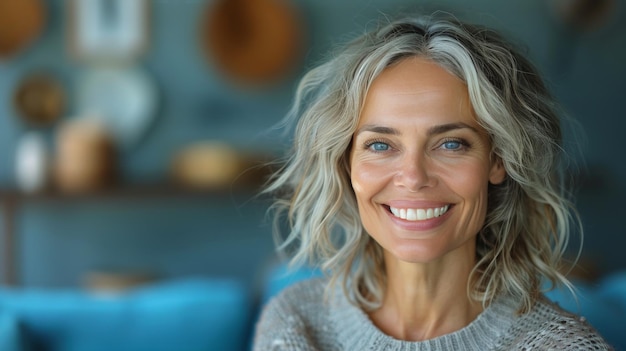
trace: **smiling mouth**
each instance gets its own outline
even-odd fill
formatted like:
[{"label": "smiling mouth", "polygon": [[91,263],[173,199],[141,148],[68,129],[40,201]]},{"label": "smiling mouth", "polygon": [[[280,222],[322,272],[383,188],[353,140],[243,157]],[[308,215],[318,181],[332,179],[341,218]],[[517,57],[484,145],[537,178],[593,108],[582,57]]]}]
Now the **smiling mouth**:
[{"label": "smiling mouth", "polygon": [[389,211],[396,217],[404,220],[411,221],[421,221],[430,219],[441,216],[446,213],[449,209],[451,205],[445,205],[445,206],[434,208],[400,208],[388,207]]}]

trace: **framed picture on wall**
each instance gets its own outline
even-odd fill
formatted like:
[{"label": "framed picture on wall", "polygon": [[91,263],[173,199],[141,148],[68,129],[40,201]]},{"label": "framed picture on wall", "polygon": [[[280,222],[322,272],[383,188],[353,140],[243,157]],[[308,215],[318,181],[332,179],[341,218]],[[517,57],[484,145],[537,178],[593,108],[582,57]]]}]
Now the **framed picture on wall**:
[{"label": "framed picture on wall", "polygon": [[75,58],[81,61],[103,61],[108,62],[131,61],[136,59],[147,49],[148,35],[148,14],[149,0],[70,0],[66,2],[68,9],[68,32],[70,53]]}]

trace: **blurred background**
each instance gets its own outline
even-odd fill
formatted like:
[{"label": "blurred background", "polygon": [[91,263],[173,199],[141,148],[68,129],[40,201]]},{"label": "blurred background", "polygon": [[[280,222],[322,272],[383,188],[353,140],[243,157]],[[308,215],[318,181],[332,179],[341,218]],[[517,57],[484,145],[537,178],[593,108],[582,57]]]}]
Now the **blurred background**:
[{"label": "blurred background", "polygon": [[[296,81],[306,69],[321,61],[333,46],[355,36],[382,14],[406,10],[448,10],[461,17],[495,27],[524,47],[546,77],[548,84],[578,128],[568,142],[580,167],[578,203],[586,230],[585,256],[601,273],[625,267],[626,230],[618,215],[624,211],[626,162],[619,152],[626,124],[622,95],[626,89],[626,24],[622,1],[479,1],[467,2],[441,1],[435,5],[417,1],[266,1],[221,1],[179,0],[127,1],[105,0],[67,1],[4,0],[0,8],[0,185],[5,193],[4,228],[13,232],[14,271],[4,278],[26,286],[77,286],[91,272],[137,272],[164,277],[192,274],[237,275],[249,280],[255,276],[254,268],[272,254],[270,229],[263,217],[267,203],[254,198],[257,183],[233,181],[243,171],[242,158],[252,162],[281,155],[289,140],[273,127],[288,109]],[[9,199],[20,204],[6,211]]]},{"label": "blurred background", "polygon": [[585,245],[582,257],[585,277],[592,280],[626,269],[626,228],[621,217],[626,210],[626,158],[622,153],[626,121],[623,96],[626,91],[626,11],[623,0],[410,1],[406,0],[293,0],[0,0],[0,206],[0,272],[3,285],[32,288],[115,289],[148,281],[160,281],[188,277],[223,277],[241,282],[251,291],[260,284],[262,273],[275,259],[266,199],[254,197],[268,170],[258,165],[287,151],[289,138],[274,127],[288,110],[297,80],[308,69],[323,60],[334,46],[356,36],[384,13],[395,14],[401,11],[449,11],[462,18],[494,27],[526,49],[575,126],[566,133],[566,145],[576,162],[577,203],[585,230]]}]

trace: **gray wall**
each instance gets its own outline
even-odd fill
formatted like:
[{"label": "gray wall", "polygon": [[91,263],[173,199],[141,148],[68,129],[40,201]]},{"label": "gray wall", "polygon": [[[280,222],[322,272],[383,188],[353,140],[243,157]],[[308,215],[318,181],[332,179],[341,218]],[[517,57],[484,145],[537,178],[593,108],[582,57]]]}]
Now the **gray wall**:
[{"label": "gray wall", "polygon": [[[26,203],[17,216],[20,279],[26,286],[72,286],[80,284],[87,271],[104,269],[152,271],[166,277],[193,275],[237,276],[252,281],[273,254],[270,229],[263,216],[267,204],[259,200],[250,201],[250,194],[192,199],[78,201],[62,202],[51,200]],[[197,44],[198,20],[207,2],[198,0],[153,0],[150,50],[140,63],[157,81],[161,93],[160,106],[155,122],[141,142],[120,156],[124,179],[135,182],[160,180],[166,178],[170,157],[181,147],[196,140],[219,139],[244,148],[280,151],[285,140],[269,128],[287,111],[297,77],[308,67],[323,58],[328,49],[358,32],[381,12],[394,12],[397,8],[432,7],[421,1],[357,1],[305,0],[293,1],[304,17],[308,32],[308,51],[302,66],[290,79],[261,89],[242,89],[228,82],[211,63],[203,60]],[[626,114],[623,106],[626,87],[626,32],[624,3],[619,1],[611,23],[597,31],[576,36],[564,28],[553,15],[545,0],[488,1],[450,1],[437,1],[439,8],[455,10],[462,16],[502,29],[507,35],[526,45],[528,53],[544,73],[552,89],[572,118],[578,121],[586,136],[578,161],[584,165],[578,203],[586,230],[585,254],[603,271],[625,269],[626,261],[622,248],[626,245],[626,230],[619,217],[626,209],[626,186],[621,180],[626,178],[626,158],[622,153],[621,141],[626,130]],[[27,50],[14,59],[0,63],[0,186],[14,187],[14,158],[16,142],[29,127],[20,122],[11,107],[12,90],[21,76],[34,69],[45,68],[59,75],[68,89],[75,90],[77,78],[85,67],[71,60],[66,53],[64,33],[65,14],[62,0],[51,0],[47,2],[50,16],[44,34]],[[569,142],[576,143],[581,139],[569,135]],[[42,131],[52,139],[52,129]],[[67,119],[74,113],[71,105]]]}]

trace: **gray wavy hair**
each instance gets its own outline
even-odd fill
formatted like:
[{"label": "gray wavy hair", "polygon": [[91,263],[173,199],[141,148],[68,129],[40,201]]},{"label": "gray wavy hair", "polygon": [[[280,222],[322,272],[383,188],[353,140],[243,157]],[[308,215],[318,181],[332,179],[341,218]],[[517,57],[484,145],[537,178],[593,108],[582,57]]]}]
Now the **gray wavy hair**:
[{"label": "gray wavy hair", "polygon": [[[468,296],[486,305],[501,293],[511,294],[521,300],[520,313],[529,310],[540,296],[543,278],[549,280],[553,287],[561,282],[570,285],[560,271],[572,224],[581,225],[564,188],[560,122],[557,106],[534,66],[497,32],[481,26],[464,23],[452,17],[439,15],[414,17],[386,23],[350,42],[330,60],[309,71],[300,81],[292,107],[285,120],[295,123],[293,147],[284,165],[271,179],[265,191],[276,195],[273,206],[279,249],[290,253],[293,264],[315,264],[330,276],[331,286],[341,282],[344,291],[352,302],[371,310],[380,306],[386,282],[382,249],[363,229],[350,182],[348,156],[365,97],[372,82],[383,70],[405,58],[419,56],[433,61],[465,82],[479,123],[491,135],[492,155],[501,159],[508,177],[502,184],[489,187],[487,218],[477,237],[477,259],[468,288]],[[289,226],[286,235],[278,229],[286,218]]]}]

